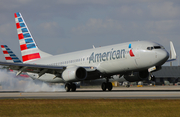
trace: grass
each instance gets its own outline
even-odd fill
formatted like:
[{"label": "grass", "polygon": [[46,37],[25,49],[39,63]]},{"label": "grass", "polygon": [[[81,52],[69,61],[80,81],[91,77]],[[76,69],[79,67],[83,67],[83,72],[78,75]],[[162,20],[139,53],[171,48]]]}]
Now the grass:
[{"label": "grass", "polygon": [[141,116],[152,117],[179,117],[180,115],[180,100],[156,99],[158,100],[148,99],[120,99],[122,100],[116,99],[4,99],[0,100],[0,117],[12,116],[25,117],[52,117],[56,116],[63,117],[97,117],[120,117],[118,116],[125,117],[137,117]]}]

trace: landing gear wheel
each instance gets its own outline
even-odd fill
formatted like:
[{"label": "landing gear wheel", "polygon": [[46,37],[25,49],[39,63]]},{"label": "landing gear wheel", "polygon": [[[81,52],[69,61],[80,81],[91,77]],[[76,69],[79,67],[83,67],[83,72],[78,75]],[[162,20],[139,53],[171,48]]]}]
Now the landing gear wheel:
[{"label": "landing gear wheel", "polygon": [[155,76],[153,75],[151,75],[151,81],[155,81]]},{"label": "landing gear wheel", "polygon": [[71,88],[72,92],[74,92],[76,91],[76,84],[72,83],[71,85],[72,89]]},{"label": "landing gear wheel", "polygon": [[106,87],[107,87],[105,82],[103,82],[101,86],[102,90],[105,91],[106,91]]},{"label": "landing gear wheel", "polygon": [[107,88],[109,92],[110,91],[111,91],[113,87],[111,82],[106,82],[108,83],[103,82],[101,86],[102,90],[105,91],[106,91]]},{"label": "landing gear wheel", "polygon": [[67,92],[72,91],[72,92],[76,91],[76,84],[72,83],[67,83],[65,86],[66,93]]},{"label": "landing gear wheel", "polygon": [[67,92],[69,92],[71,88],[71,86],[68,82],[65,86],[66,93]]},{"label": "landing gear wheel", "polygon": [[113,83],[109,82],[107,84],[108,91],[111,91],[113,87],[112,88],[112,84]]},{"label": "landing gear wheel", "polygon": [[131,86],[129,84],[125,86],[128,88]]}]

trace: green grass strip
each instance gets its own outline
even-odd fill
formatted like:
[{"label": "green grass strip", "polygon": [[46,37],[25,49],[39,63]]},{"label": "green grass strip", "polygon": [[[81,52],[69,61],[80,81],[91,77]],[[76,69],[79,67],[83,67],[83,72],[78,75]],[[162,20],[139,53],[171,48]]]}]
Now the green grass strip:
[{"label": "green grass strip", "polygon": [[144,117],[144,116],[149,117],[179,117],[180,115],[180,100],[156,99],[4,99],[0,100],[0,117],[5,117],[9,116],[10,117],[14,116],[23,117],[52,117],[56,116],[63,117],[141,117],[139,116]]}]

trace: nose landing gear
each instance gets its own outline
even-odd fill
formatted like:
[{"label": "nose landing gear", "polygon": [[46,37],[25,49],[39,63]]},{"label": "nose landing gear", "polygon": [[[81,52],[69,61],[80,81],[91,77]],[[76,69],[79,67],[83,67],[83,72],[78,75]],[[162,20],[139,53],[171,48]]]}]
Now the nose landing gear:
[{"label": "nose landing gear", "polygon": [[150,74],[149,79],[151,81],[155,81],[155,76],[152,74]]}]

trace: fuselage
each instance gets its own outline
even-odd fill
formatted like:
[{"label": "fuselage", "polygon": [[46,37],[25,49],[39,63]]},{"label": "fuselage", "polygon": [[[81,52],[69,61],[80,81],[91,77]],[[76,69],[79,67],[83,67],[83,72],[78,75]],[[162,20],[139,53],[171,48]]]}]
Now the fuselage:
[{"label": "fuselage", "polygon": [[[80,51],[63,54],[48,57],[35,60],[36,61],[32,61],[29,63],[46,65],[65,66],[79,66],[86,67],[92,66],[92,67],[97,69],[100,73],[105,74],[109,74],[111,75],[118,74],[126,72],[135,71],[139,71],[147,69],[153,66],[160,66],[166,62],[169,57],[169,53],[165,50],[163,46],[157,43],[146,41],[133,41],[135,42],[130,42],[118,44],[107,46],[89,49]],[[53,79],[55,76],[51,74],[47,74],[42,75],[39,79],[47,82],[60,82],[64,83],[64,80],[61,78],[57,78]],[[29,75],[33,78],[37,78],[38,76],[37,74],[29,73]]]}]

